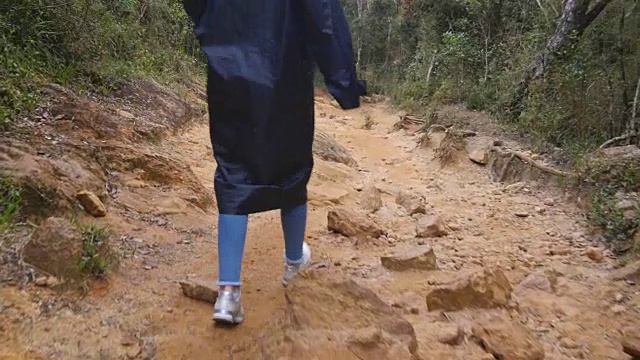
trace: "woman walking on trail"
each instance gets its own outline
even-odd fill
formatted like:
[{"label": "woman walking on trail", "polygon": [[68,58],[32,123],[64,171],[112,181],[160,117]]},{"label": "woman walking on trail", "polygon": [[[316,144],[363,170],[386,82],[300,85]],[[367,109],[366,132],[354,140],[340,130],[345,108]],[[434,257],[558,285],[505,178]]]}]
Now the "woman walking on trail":
[{"label": "woman walking on trail", "polygon": [[359,97],[365,94],[366,83],[357,80],[350,31],[338,0],[184,0],[185,9],[195,24],[195,33],[208,62],[208,82],[207,89],[210,123],[210,134],[217,167],[214,184],[219,213],[218,222],[219,293],[213,315],[214,321],[235,324],[243,322],[244,312],[241,304],[240,275],[249,214],[280,209],[285,247],[283,285],[287,285],[300,271],[309,265],[311,257],[310,249],[304,241],[307,215],[307,186],[313,167],[314,106],[313,63],[319,67],[329,91],[343,109],[354,109],[360,106]]}]

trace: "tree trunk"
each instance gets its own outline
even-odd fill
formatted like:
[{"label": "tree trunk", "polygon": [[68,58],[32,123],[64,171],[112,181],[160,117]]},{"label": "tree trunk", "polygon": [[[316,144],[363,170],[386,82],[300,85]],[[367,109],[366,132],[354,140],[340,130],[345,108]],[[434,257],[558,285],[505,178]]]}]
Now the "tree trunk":
[{"label": "tree trunk", "polygon": [[557,23],[556,29],[554,33],[549,39],[545,48],[532,61],[525,75],[517,86],[508,109],[510,118],[514,120],[519,116],[522,110],[522,103],[527,95],[530,83],[535,80],[542,78],[545,73],[556,60],[563,55],[563,50],[567,49],[578,41],[586,29],[598,16],[612,0],[598,0],[590,7],[592,0],[564,0],[562,14]]}]

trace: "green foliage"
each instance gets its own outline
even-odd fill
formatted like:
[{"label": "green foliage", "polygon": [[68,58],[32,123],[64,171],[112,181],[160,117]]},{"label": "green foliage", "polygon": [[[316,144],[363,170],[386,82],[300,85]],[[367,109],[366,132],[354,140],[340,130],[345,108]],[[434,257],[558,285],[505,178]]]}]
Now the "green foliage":
[{"label": "green foliage", "polygon": [[605,190],[601,190],[592,197],[590,210],[587,215],[587,217],[591,224],[600,227],[606,240],[612,243],[617,248],[619,244],[625,244],[629,242],[637,232],[640,225],[640,207],[636,206],[632,209],[624,211],[618,207],[619,201],[611,191]]},{"label": "green foliage", "polygon": [[[368,80],[372,90],[389,95],[397,105],[423,114],[435,104],[462,102],[472,109],[490,111],[499,119],[509,119],[510,123],[538,139],[560,147],[588,150],[597,146],[607,139],[626,133],[636,84],[640,73],[640,11],[635,1],[628,0],[613,1],[578,41],[558,54],[560,60],[539,80],[532,84],[522,103],[522,113],[514,121],[505,111],[516,86],[555,30],[562,6],[561,1],[525,2],[508,2],[497,0],[456,0],[452,1],[414,0],[396,6],[396,1],[380,0],[342,0],[351,23],[360,71]],[[366,4],[358,10],[358,2]]]},{"label": "green foliage", "polygon": [[83,88],[89,86],[107,93],[124,81],[137,77],[152,76],[164,82],[177,82],[198,74],[196,69],[201,55],[188,18],[179,0],[17,0],[1,3],[0,11],[0,127],[7,127],[9,119],[32,108],[38,101],[37,88],[42,82],[51,81]]},{"label": "green foliage", "polygon": [[22,189],[9,178],[5,178],[0,183],[0,230],[8,229],[11,225],[11,221],[20,209],[22,200]]},{"label": "green foliage", "polygon": [[80,227],[82,232],[83,240],[83,254],[79,263],[79,268],[83,274],[97,278],[103,278],[107,275],[108,271],[116,265],[116,257],[111,253],[108,245],[108,241],[110,237],[109,230],[103,227],[82,225]]},{"label": "green foliage", "polygon": [[601,229],[606,240],[612,243],[615,249],[621,247],[625,250],[627,246],[632,240],[637,231],[640,224],[640,209],[637,205],[630,209],[624,209],[619,205],[621,200],[618,194],[640,191],[640,165],[634,157],[620,157],[614,161],[609,158],[578,162],[577,166],[581,178],[579,182],[587,192],[591,202],[587,214],[587,218],[591,224]]}]

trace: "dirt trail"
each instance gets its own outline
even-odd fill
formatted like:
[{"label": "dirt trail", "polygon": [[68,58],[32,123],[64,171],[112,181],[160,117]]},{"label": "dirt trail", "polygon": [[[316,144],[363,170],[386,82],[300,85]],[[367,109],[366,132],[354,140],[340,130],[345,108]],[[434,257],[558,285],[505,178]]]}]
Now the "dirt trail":
[{"label": "dirt trail", "polygon": [[[387,106],[368,104],[356,111],[344,112],[323,101],[317,102],[317,126],[347,148],[358,164],[356,168],[318,159],[310,186],[311,209],[307,236],[318,268],[292,288],[287,300],[281,282],[283,243],[277,211],[251,216],[243,272],[246,323],[234,329],[217,328],[211,323],[212,306],[183,297],[177,282],[191,277],[213,282],[216,277],[215,206],[197,206],[192,191],[185,191],[184,185],[159,186],[138,173],[120,173],[122,185],[105,221],[121,237],[113,240],[127,255],[108,284],[96,283],[87,297],[81,300],[40,288],[1,287],[0,320],[0,359],[37,359],[36,353],[47,359],[285,359],[289,358],[324,359],[404,359],[407,353],[393,347],[394,342],[375,331],[386,327],[376,321],[383,316],[406,319],[415,333],[415,346],[408,346],[415,359],[493,359],[510,350],[494,350],[503,346],[523,347],[519,354],[505,359],[540,359],[528,342],[540,343],[546,359],[626,359],[620,344],[620,328],[640,325],[638,287],[623,281],[611,281],[608,276],[617,265],[610,257],[596,263],[584,254],[591,245],[580,212],[555,191],[528,183],[507,186],[490,182],[487,169],[470,162],[464,155],[443,169],[434,158],[434,149],[443,135],[434,133],[431,147],[417,149],[415,137],[405,132],[389,132],[398,117]],[[452,281],[496,266],[503,271],[514,290],[511,300],[499,306],[465,306],[459,311],[430,311],[424,298],[438,288],[447,287]],[[152,147],[153,157],[164,156],[189,167],[204,190],[211,189],[214,165],[206,122],[200,121],[186,131]],[[336,205],[364,213],[363,194],[373,185],[381,191],[382,207],[369,217],[388,233],[380,239],[349,238],[327,231],[327,211]],[[437,259],[439,271],[392,271],[382,266],[379,258],[397,251],[415,252],[431,244]],[[416,239],[416,223],[424,216],[437,214],[445,225],[447,236]],[[400,191],[426,199],[425,214],[409,215],[395,200]],[[351,299],[321,280],[325,272],[351,281],[345,288],[370,289],[374,295],[357,290]],[[522,333],[506,329],[507,339],[483,338],[477,324],[488,323],[495,327],[523,326]],[[346,346],[337,340],[352,316],[364,319]],[[291,320],[291,312],[306,305],[311,308],[309,318]],[[469,140],[468,148],[478,148],[494,140],[480,135]],[[455,109],[454,115],[479,119],[480,115]],[[303,296],[309,281],[320,295]],[[371,129],[362,129],[368,115],[374,123]],[[485,340],[485,350],[477,343],[476,337]],[[327,302],[333,293],[338,300]]]}]

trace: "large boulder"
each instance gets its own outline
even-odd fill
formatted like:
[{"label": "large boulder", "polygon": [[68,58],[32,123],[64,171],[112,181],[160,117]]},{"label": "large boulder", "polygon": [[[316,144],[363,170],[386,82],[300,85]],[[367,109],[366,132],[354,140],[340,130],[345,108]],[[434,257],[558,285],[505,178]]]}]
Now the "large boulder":
[{"label": "large boulder", "polygon": [[80,261],[83,254],[83,242],[82,235],[79,230],[72,225],[69,221],[61,218],[52,217],[45,220],[33,233],[30,240],[23,249],[23,255],[26,262],[55,276],[70,279],[78,278],[81,274]]}]

